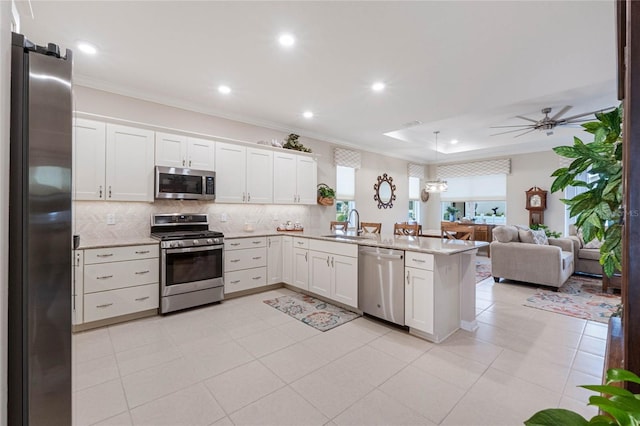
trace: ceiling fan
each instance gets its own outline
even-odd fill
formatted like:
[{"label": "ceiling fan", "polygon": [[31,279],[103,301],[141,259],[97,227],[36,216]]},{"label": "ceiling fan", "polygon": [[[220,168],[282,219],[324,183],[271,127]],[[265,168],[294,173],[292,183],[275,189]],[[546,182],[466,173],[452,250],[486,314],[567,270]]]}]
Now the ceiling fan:
[{"label": "ceiling fan", "polygon": [[565,113],[569,111],[573,107],[567,105],[554,115],[550,117],[549,115],[553,109],[549,107],[544,108],[540,111],[545,115],[542,119],[537,120],[522,116],[515,117],[530,122],[530,124],[498,126],[493,126],[490,128],[511,128],[513,129],[493,134],[491,136],[501,135],[503,134],[521,132],[513,137],[519,137],[536,130],[545,131],[548,136],[553,134],[553,129],[558,126],[565,126],[589,121],[593,118],[585,118],[596,113],[603,112],[612,108],[609,108],[583,113],[568,117],[562,118]]}]

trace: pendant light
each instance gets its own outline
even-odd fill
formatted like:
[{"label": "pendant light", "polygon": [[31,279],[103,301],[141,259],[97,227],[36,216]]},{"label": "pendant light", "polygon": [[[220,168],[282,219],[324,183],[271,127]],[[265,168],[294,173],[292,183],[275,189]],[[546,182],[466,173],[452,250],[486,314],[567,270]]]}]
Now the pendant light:
[{"label": "pendant light", "polygon": [[[430,193],[433,192],[443,192],[447,191],[448,187],[447,182],[442,180],[438,178],[438,179],[425,182],[425,190]],[[434,131],[435,136],[436,154],[435,159],[435,163],[437,163],[438,155],[438,137],[439,131]]]}]

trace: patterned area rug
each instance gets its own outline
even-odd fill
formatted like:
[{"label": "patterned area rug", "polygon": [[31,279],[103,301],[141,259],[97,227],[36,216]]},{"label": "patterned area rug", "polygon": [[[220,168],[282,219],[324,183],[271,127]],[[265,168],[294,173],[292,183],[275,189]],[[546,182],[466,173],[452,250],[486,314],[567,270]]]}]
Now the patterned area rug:
[{"label": "patterned area rug", "polygon": [[360,315],[306,295],[299,294],[288,296],[282,296],[275,299],[265,300],[265,303],[283,312],[296,319],[321,331],[326,331],[355,319]]},{"label": "patterned area rug", "polygon": [[616,311],[621,299],[619,295],[602,293],[602,279],[577,275],[573,275],[557,292],[539,289],[537,293],[527,299],[524,305],[530,307],[558,313],[574,317],[607,323],[610,316]]},{"label": "patterned area rug", "polygon": [[491,277],[491,265],[490,260],[485,259],[481,260],[476,260],[476,283],[479,283],[487,278]]}]

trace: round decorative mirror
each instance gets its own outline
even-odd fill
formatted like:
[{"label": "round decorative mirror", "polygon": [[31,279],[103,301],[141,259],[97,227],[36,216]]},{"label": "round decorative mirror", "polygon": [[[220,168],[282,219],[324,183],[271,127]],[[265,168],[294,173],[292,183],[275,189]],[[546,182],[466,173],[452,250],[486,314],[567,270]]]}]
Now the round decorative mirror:
[{"label": "round decorative mirror", "polygon": [[393,183],[393,178],[384,173],[382,176],[378,176],[376,185],[374,184],[375,195],[374,196],[374,200],[378,202],[378,208],[393,208],[393,202],[396,198],[395,191],[396,187]]}]

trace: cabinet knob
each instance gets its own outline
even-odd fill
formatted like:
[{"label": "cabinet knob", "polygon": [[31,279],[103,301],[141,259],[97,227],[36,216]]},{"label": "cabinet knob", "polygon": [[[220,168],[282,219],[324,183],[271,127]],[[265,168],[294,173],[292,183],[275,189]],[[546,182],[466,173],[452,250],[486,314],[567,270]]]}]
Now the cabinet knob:
[{"label": "cabinet knob", "polygon": [[407,285],[411,284],[410,283],[410,271],[407,271]]}]

